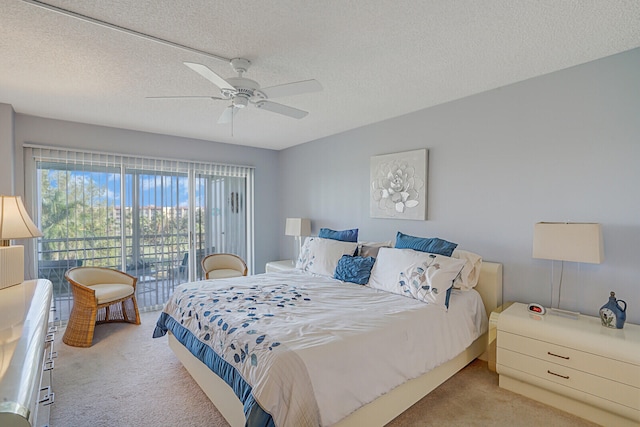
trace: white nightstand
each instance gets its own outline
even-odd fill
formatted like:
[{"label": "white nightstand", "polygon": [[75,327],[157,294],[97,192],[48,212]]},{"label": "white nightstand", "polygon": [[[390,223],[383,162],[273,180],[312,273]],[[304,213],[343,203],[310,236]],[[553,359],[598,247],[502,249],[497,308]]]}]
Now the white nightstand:
[{"label": "white nightstand", "polygon": [[266,273],[278,272],[288,270],[295,268],[295,261],[291,260],[283,260],[277,261],[268,262],[265,269]]},{"label": "white nightstand", "polygon": [[576,320],[549,314],[544,315],[530,314],[525,304],[515,303],[500,313],[497,324],[497,367],[499,386],[603,425],[630,426],[640,426],[640,326],[627,323],[623,329],[610,329],[602,326],[599,318],[583,315]]}]

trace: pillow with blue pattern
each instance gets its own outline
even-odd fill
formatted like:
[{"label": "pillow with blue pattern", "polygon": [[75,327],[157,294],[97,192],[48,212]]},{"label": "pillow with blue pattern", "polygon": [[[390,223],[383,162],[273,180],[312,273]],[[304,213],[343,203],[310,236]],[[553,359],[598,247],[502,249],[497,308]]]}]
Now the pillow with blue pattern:
[{"label": "pillow with blue pattern", "polygon": [[333,277],[338,263],[343,255],[353,255],[357,247],[357,242],[347,242],[317,237],[307,237],[302,247],[299,258],[296,263],[296,268],[312,273],[330,277]]},{"label": "pillow with blue pattern", "polygon": [[372,288],[382,290],[417,299],[437,306],[446,311],[449,305],[449,300],[453,283],[465,264],[465,260],[452,258],[441,255],[422,252],[409,249],[385,248],[380,248],[375,264],[372,270],[368,285]]},{"label": "pillow with blue pattern", "polygon": [[424,238],[407,235],[398,231],[396,237],[395,248],[402,249],[412,249],[418,251],[431,253],[451,257],[458,244],[437,238]]},{"label": "pillow with blue pattern", "polygon": [[327,228],[321,228],[318,237],[323,238],[341,241],[350,242],[358,242],[358,229],[352,229],[342,230],[338,231]]},{"label": "pillow with blue pattern", "polygon": [[355,283],[358,284],[363,285],[368,283],[373,266],[376,259],[370,256],[368,257],[343,255],[338,263],[334,274],[334,278],[342,281]]}]

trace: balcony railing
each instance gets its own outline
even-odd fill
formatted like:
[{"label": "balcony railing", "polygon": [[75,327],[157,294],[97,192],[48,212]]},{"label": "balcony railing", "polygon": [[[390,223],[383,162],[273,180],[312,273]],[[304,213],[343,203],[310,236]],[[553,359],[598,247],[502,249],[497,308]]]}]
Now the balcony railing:
[{"label": "balcony railing", "polygon": [[[71,288],[64,276],[68,269],[79,266],[97,266],[122,270],[137,278],[136,295],[139,309],[152,309],[163,305],[172,293],[177,285],[188,281],[188,237],[186,233],[168,236],[142,235],[137,240],[141,243],[134,247],[132,235],[125,238],[126,264],[122,265],[121,237],[101,236],[90,238],[39,239],[38,268],[38,277],[49,279],[53,283],[54,295],[55,321],[62,322],[67,321],[73,302]],[[202,279],[200,261],[203,256],[214,252],[213,247],[208,250],[202,248],[197,250],[195,278]]]}]

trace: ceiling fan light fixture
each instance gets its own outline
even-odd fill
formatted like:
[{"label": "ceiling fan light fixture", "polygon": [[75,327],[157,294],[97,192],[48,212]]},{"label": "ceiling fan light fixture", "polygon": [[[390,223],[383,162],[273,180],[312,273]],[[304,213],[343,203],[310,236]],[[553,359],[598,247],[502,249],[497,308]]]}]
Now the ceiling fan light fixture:
[{"label": "ceiling fan light fixture", "polygon": [[237,108],[245,108],[248,104],[248,98],[242,95],[238,95],[234,97],[232,101],[232,105]]}]

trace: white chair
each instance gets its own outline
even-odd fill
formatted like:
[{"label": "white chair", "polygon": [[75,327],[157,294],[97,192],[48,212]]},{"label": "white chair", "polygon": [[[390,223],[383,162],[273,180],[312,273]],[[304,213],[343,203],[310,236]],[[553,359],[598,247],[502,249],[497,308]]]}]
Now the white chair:
[{"label": "white chair", "polygon": [[206,279],[214,279],[246,276],[248,271],[246,264],[243,259],[234,254],[224,253],[217,253],[209,255],[202,259],[201,264]]}]

